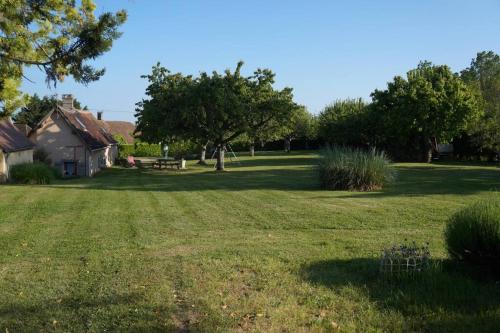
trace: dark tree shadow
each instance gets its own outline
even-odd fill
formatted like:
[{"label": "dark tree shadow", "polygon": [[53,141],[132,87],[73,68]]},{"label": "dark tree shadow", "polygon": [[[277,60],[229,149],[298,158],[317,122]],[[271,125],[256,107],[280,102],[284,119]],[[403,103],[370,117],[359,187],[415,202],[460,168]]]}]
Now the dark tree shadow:
[{"label": "dark tree shadow", "polygon": [[462,267],[447,261],[441,262],[434,261],[430,266],[434,267],[428,272],[417,275],[397,278],[384,276],[379,273],[379,261],[375,258],[362,258],[349,260],[331,260],[315,262],[302,268],[300,274],[303,279],[315,285],[321,285],[339,291],[346,286],[354,286],[362,289],[380,310],[391,309],[397,311],[410,318],[417,318],[429,312],[434,314],[414,325],[417,330],[441,332],[497,332],[500,324],[500,290],[498,282],[491,278],[478,275],[473,278]]},{"label": "dark tree shadow", "polygon": [[0,329],[13,332],[41,332],[52,331],[75,332],[194,332],[202,331],[204,317],[211,318],[211,324],[217,323],[217,315],[205,302],[197,302],[197,312],[190,306],[191,302],[178,302],[174,305],[152,305],[146,296],[138,293],[130,293],[100,296],[89,293],[80,295],[74,295],[62,298],[58,300],[50,299],[29,304],[18,304],[13,300],[10,304],[0,307]]},{"label": "dark tree shadow", "polygon": [[[155,307],[145,304],[142,294],[129,294],[95,297],[90,294],[82,297],[71,296],[57,300],[52,299],[39,303],[33,303],[29,305],[12,303],[0,308],[0,327],[14,332],[29,331],[69,331],[124,330],[132,332],[162,332],[166,330],[163,318],[171,316],[172,309]],[[100,313],[99,317],[106,316],[106,321],[93,317]],[[171,332],[175,327],[170,327]]]},{"label": "dark tree shadow", "polygon": [[408,167],[404,166],[396,167],[397,173],[397,177],[395,181],[387,185],[383,190],[374,192],[362,192],[354,193],[354,197],[364,197],[369,198],[380,197],[403,196],[416,196],[442,194],[471,194],[484,191],[500,191],[500,170],[480,168],[476,167],[470,168],[448,167],[444,166],[434,167],[424,166],[420,167],[416,166]]},{"label": "dark tree shadow", "polygon": [[[210,167],[199,167],[193,171],[155,170],[147,169],[143,170],[116,168],[105,170],[93,178],[61,181],[47,187],[58,187],[83,189],[146,191],[159,191],[163,192],[178,191],[197,191],[214,190],[237,191],[262,189],[292,191],[315,191],[325,193],[324,198],[331,198],[331,192],[321,189],[317,172],[313,164],[293,164],[289,161],[265,160],[243,162],[238,166],[229,168],[227,172],[216,172]],[[337,192],[335,197],[361,197],[365,198],[432,195],[439,194],[461,194],[466,195],[486,191],[500,191],[500,170],[477,168],[471,168],[465,169],[453,167],[397,167],[398,175],[396,181],[380,191],[372,192],[351,192],[347,194]],[[268,163],[264,169],[245,169],[246,163],[254,163],[258,165]]]}]

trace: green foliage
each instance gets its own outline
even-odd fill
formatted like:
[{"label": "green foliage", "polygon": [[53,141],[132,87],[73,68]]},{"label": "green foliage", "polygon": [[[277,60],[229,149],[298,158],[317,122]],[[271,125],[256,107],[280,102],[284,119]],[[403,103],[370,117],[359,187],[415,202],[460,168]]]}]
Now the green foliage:
[{"label": "green foliage", "polygon": [[[263,127],[273,121],[281,122],[290,117],[291,113],[296,106],[293,100],[292,89],[288,88],[277,90],[273,89],[274,75],[269,69],[257,69],[251,77],[243,77],[240,72],[243,63],[239,62],[234,72],[227,70],[222,74],[215,72],[208,74],[203,72],[197,77],[185,76],[179,73],[173,74],[158,64],[154,67],[151,75],[144,76],[150,83],[146,91],[148,98],[137,104],[137,130],[142,133],[142,139],[151,142],[169,142],[181,140],[190,140],[201,144],[205,144],[210,141],[223,152],[222,147],[243,134]],[[222,157],[218,162],[218,169],[224,169]]]},{"label": "green foliage", "polygon": [[96,18],[94,14],[96,6],[93,0],[84,0],[79,2],[50,0],[46,1],[11,0],[0,2],[0,11],[1,15],[0,24],[0,117],[10,114],[25,103],[27,99],[20,90],[24,71],[26,67],[36,66],[45,72],[47,83],[55,83],[62,80],[67,76],[71,76],[77,81],[85,84],[99,79],[104,73],[104,69],[97,70],[88,64],[87,60],[92,60],[109,51],[113,43],[120,35],[117,28],[126,21],[126,12],[120,11],[115,14],[107,12]]},{"label": "green foliage", "polygon": [[119,145],[119,149],[118,158],[127,158],[128,156],[141,157],[160,157],[163,155],[162,152],[161,145],[157,144],[152,144],[140,142],[135,144],[123,144]]},{"label": "green foliage", "polygon": [[115,134],[114,133],[113,138],[116,142],[118,142],[119,145],[126,145],[127,143],[124,137],[122,136],[124,135],[119,134]]},{"label": "green foliage", "polygon": [[27,184],[49,184],[55,179],[56,175],[56,171],[49,166],[43,163],[39,162],[29,163],[15,165],[10,168],[10,177],[13,182]]},{"label": "green foliage", "polygon": [[292,139],[301,138],[313,139],[317,137],[317,118],[312,114],[304,107],[301,106],[293,109],[291,114],[289,118],[285,120],[282,126],[278,130],[279,135],[280,133],[280,138],[286,138],[292,140]]},{"label": "green foliage", "polygon": [[488,52],[484,51],[477,54],[469,67],[461,72],[461,77],[475,94],[480,102],[480,107],[484,112],[483,116],[478,119],[468,127],[466,136],[470,138],[470,144],[477,147],[476,151],[483,153],[490,152],[493,154],[500,152],[500,56],[491,51]]},{"label": "green foliage", "polygon": [[[60,103],[56,95],[49,96],[45,96],[41,99],[36,93],[33,96],[29,98],[27,104],[21,108],[21,110],[13,115],[13,119],[15,123],[27,124],[32,128],[36,127],[41,120]],[[81,105],[79,101],[75,99],[73,103],[75,108],[81,109]]]},{"label": "green foliage", "polygon": [[169,144],[169,151],[168,155],[177,159],[184,158],[185,158],[190,155],[197,155],[201,149],[200,145],[197,144],[192,141],[188,140],[180,140],[182,141],[177,141],[173,143]]},{"label": "green foliage", "polygon": [[497,270],[500,269],[500,201],[491,199],[478,202],[455,213],[448,222],[445,232],[445,238],[448,251],[452,258],[471,264],[489,266]]},{"label": "green foliage", "polygon": [[371,94],[373,101],[371,107],[375,118],[373,126],[377,128],[380,140],[379,144],[396,156],[403,152],[409,153],[412,160],[429,161],[431,152],[437,142],[447,142],[467,128],[471,122],[475,121],[481,114],[475,95],[460,78],[460,77],[452,72],[448,66],[439,66],[433,65],[429,62],[421,62],[417,68],[408,72],[406,79],[399,76],[389,83],[386,90],[376,90]]},{"label": "green foliage", "polygon": [[338,100],[325,108],[320,114],[318,118],[318,134],[321,139],[331,145],[365,146],[369,143],[368,127],[366,123],[367,105],[361,98],[355,99]]},{"label": "green foliage", "polygon": [[319,172],[320,180],[324,188],[332,190],[345,190],[368,191],[379,189],[388,182],[393,180],[395,175],[394,169],[391,167],[390,162],[383,152],[380,152],[373,149],[367,151],[348,147],[335,146],[332,148],[327,148],[323,150],[319,165]]}]

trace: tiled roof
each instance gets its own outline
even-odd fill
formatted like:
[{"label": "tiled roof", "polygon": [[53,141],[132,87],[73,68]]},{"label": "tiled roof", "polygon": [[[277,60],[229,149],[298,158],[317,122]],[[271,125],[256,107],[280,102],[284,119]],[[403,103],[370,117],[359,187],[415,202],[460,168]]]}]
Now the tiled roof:
[{"label": "tiled roof", "polygon": [[7,153],[25,150],[34,148],[34,143],[29,140],[9,119],[0,120],[0,149]]},{"label": "tiled roof", "polygon": [[136,128],[134,124],[126,121],[105,121],[108,131],[113,135],[118,135],[122,136],[125,140],[127,144],[133,144],[134,142],[134,138],[133,134]]},{"label": "tiled roof", "polygon": [[117,144],[116,140],[114,140],[110,132],[106,128],[106,124],[103,122],[96,119],[91,112],[87,111],[75,110],[77,109],[70,110],[59,107],[59,110],[69,124],[77,133],[89,148],[91,150],[103,148],[109,145]]},{"label": "tiled roof", "polygon": [[28,136],[31,130],[32,130],[30,126],[26,124],[16,123],[14,123],[15,127],[21,131],[25,136]]}]

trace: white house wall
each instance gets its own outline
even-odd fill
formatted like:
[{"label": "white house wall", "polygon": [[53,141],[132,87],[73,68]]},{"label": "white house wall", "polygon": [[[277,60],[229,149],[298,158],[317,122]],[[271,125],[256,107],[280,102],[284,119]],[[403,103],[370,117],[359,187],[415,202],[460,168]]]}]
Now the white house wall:
[{"label": "white house wall", "polygon": [[0,150],[0,182],[2,182],[6,181],[7,177],[7,170],[4,153]]},{"label": "white house wall", "polygon": [[15,152],[7,153],[0,152],[0,181],[5,180],[9,178],[9,169],[16,165],[20,164],[29,163],[33,163],[33,149],[25,150]]}]

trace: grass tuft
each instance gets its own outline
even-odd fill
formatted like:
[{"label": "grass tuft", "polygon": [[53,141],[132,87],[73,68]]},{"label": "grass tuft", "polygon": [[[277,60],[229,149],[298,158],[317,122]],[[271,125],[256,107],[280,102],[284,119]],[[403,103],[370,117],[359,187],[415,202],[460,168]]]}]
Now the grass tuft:
[{"label": "grass tuft", "polygon": [[383,185],[391,181],[395,178],[395,173],[390,164],[390,160],[386,156],[384,152],[373,149],[367,151],[354,148],[337,146],[323,150],[319,165],[320,180],[324,188],[332,190],[369,191],[381,189]]}]

